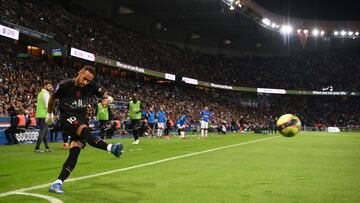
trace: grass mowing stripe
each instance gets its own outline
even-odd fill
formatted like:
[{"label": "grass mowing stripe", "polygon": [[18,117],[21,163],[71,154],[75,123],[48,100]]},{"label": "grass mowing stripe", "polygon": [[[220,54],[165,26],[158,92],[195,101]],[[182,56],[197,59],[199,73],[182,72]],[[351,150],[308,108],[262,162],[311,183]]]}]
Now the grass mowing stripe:
[{"label": "grass mowing stripe", "polygon": [[[177,156],[164,159],[160,160],[132,166],[104,172],[80,177],[76,178],[71,178],[65,181],[70,182],[91,178],[106,175],[118,172],[126,171],[129,170],[143,167],[157,164],[169,161],[178,159],[197,155],[206,153],[220,150],[239,146],[258,142],[263,141],[270,140],[278,137],[280,136],[274,136],[274,137],[259,139],[241,143],[214,148],[202,151]],[[2,197],[14,194],[14,193],[23,192],[34,190],[47,187],[53,183],[46,183],[48,184],[43,184],[26,188],[23,188],[7,192],[1,193],[0,192],[0,197]]]}]

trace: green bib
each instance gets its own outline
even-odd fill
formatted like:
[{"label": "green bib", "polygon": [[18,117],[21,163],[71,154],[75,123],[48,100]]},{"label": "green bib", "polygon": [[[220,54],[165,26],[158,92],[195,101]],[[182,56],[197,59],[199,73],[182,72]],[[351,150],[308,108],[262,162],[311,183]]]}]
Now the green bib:
[{"label": "green bib", "polygon": [[132,101],[130,101],[129,106],[129,113],[130,119],[141,119],[141,112],[140,105],[140,101],[138,101],[135,103]]},{"label": "green bib", "polygon": [[36,118],[46,118],[47,111],[47,107],[45,103],[43,98],[47,92],[46,90],[42,89],[38,95],[37,97],[36,114]]},{"label": "green bib", "polygon": [[97,115],[96,116],[98,120],[109,120],[109,115],[108,108],[109,108],[108,106],[104,108],[102,104],[100,103],[98,103],[97,111]]}]

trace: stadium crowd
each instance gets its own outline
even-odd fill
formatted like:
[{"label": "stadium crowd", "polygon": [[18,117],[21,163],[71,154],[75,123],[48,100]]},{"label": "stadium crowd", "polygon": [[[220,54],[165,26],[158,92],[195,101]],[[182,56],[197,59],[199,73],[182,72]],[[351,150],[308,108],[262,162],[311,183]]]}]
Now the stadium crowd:
[{"label": "stadium crowd", "polygon": [[216,56],[203,54],[186,49],[180,49],[175,46],[153,40],[132,32],[127,31],[119,26],[81,9],[70,3],[53,1],[46,1],[26,0],[23,4],[18,1],[1,0],[0,12],[4,13],[3,20],[36,30],[50,35],[66,47],[74,47],[129,64],[141,67],[175,74],[179,76],[185,76],[205,81],[223,81],[228,85],[252,87],[260,87],[294,89],[320,90],[325,87],[332,86],[334,91],[342,91],[360,87],[358,79],[360,75],[360,61],[356,54],[338,52],[332,53],[313,53],[289,56],[266,57],[250,56],[238,57]]},{"label": "stadium crowd", "polygon": [[[319,90],[324,87],[332,86],[335,90],[351,90],[359,87],[360,65],[358,57],[340,52],[290,56],[284,57],[267,57],[251,56],[241,57],[211,56],[195,52],[152,40],[132,32],[127,31],[107,21],[68,4],[64,7],[57,2],[28,0],[24,3],[17,1],[1,0],[0,12],[4,14],[2,20],[33,29],[50,35],[66,47],[74,47],[88,51],[130,64],[146,68],[175,74],[179,76],[186,76],[206,81],[222,81],[229,85],[294,89],[313,89]],[[321,97],[261,95],[249,94],[219,90],[203,90],[182,84],[173,83],[157,84],[156,80],[144,81],[144,77],[136,76],[122,75],[105,67],[98,67],[99,74],[97,81],[114,95],[116,100],[125,102],[129,101],[132,94],[136,92],[147,107],[153,106],[157,109],[164,105],[170,119],[175,120],[185,112],[189,112],[194,122],[198,119],[200,110],[206,105],[214,114],[214,123],[237,121],[246,126],[266,126],[270,116],[277,117],[284,113],[295,113],[308,125],[314,125],[320,123],[327,125],[359,125],[360,113],[353,110],[360,108],[355,99],[348,97]],[[11,106],[15,106],[21,113],[30,113],[34,111],[36,96],[43,80],[48,79],[56,83],[63,79],[75,76],[75,65],[69,62],[62,65],[46,60],[21,59],[17,58],[16,51],[3,44],[0,54],[0,101],[0,116],[7,115],[7,109]]]},{"label": "stadium crowd", "polygon": [[[294,113],[298,115],[302,118],[304,124],[313,126],[317,123],[322,123],[326,125],[360,125],[360,117],[359,112],[353,110],[360,108],[358,103],[354,97],[310,96],[258,95],[221,90],[207,89],[203,90],[189,85],[178,83],[159,83],[155,80],[145,81],[143,76],[136,75],[129,73],[122,76],[117,72],[112,72],[110,68],[104,67],[98,67],[98,74],[96,81],[113,95],[117,101],[121,101],[125,103],[129,101],[133,93],[137,93],[146,108],[153,106],[157,110],[160,106],[164,106],[170,119],[175,120],[179,118],[184,112],[189,112],[192,118],[193,122],[197,122],[199,118],[199,113],[205,105],[214,113],[213,123],[216,124],[223,122],[239,121],[242,125],[251,126],[265,126],[270,118],[270,116],[277,117],[285,113]],[[0,80],[0,97],[1,101],[0,110],[0,116],[7,115],[7,110],[10,106],[14,106],[22,113],[29,113],[34,112],[37,94],[41,88],[42,81],[48,79],[56,83],[65,78],[74,77],[76,73],[75,64],[61,66],[56,63],[45,61],[40,58],[38,60],[17,58],[16,53],[10,51],[6,52],[2,51],[0,54],[1,65]],[[124,120],[123,112],[119,112],[118,117],[122,114]]]}]

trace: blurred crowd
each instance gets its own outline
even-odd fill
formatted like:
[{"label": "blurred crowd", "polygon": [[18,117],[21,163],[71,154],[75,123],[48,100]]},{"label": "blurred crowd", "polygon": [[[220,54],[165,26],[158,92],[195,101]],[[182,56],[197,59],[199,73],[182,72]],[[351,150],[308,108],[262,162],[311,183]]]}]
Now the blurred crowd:
[{"label": "blurred crowd", "polygon": [[[307,54],[283,57],[270,57],[248,56],[241,57],[211,56],[152,40],[135,33],[127,31],[108,21],[90,14],[68,3],[64,6],[54,1],[16,0],[1,0],[0,11],[2,20],[21,25],[50,35],[66,47],[74,47],[126,63],[150,69],[213,82],[219,81],[223,84],[240,86],[294,89],[320,90],[325,87],[332,86],[334,91],[341,90],[352,90],[359,87],[360,69],[360,59],[355,55],[338,52],[328,53]],[[113,95],[117,101],[128,102],[132,94],[136,92],[147,108],[153,107],[157,110],[160,106],[164,106],[169,118],[175,120],[188,111],[194,123],[199,120],[199,112],[207,105],[214,115],[211,122],[215,124],[236,122],[248,126],[266,126],[271,118],[275,118],[285,113],[296,113],[306,125],[322,124],[327,125],[360,125],[359,101],[353,97],[263,95],[208,89],[201,89],[183,84],[175,83],[160,83],[153,79],[144,79],[144,77],[112,71],[105,67],[98,67],[98,75],[96,81]],[[34,111],[37,94],[40,90],[42,82],[46,79],[58,84],[60,80],[76,76],[76,68],[74,64],[59,65],[55,62],[39,59],[17,59],[16,51],[8,46],[2,44],[0,55],[0,116],[8,115],[7,109],[12,105],[21,113],[30,114]],[[126,110],[118,112],[118,117],[126,118]]]},{"label": "blurred crowd", "polygon": [[[200,89],[190,85],[175,82],[167,83],[160,83],[159,81],[130,73],[124,74],[115,74],[105,67],[97,67],[96,83],[106,89],[118,102],[127,103],[135,92],[145,106],[145,110],[154,107],[155,111],[159,110],[160,106],[164,106],[169,118],[175,121],[185,113],[189,114],[193,122],[199,122],[199,112],[207,105],[214,115],[211,123],[216,125],[222,122],[228,123],[235,122],[249,126],[266,126],[270,118],[275,118],[286,113],[293,113],[299,115],[305,125],[313,126],[319,123],[326,125],[360,125],[360,114],[357,110],[360,106],[357,97],[319,96],[263,95],[211,89]],[[70,63],[65,67],[56,63],[32,59],[21,59],[16,57],[16,53],[1,51],[0,56],[0,82],[0,116],[8,115],[7,109],[13,105],[20,113],[27,114],[33,113],[36,105],[36,97],[44,80],[52,80],[55,84],[64,79],[76,76],[76,65]],[[126,108],[115,113],[115,117],[122,119],[127,119]],[[89,117],[94,116],[93,111],[97,101],[95,99],[89,113]]]},{"label": "blurred crowd", "polygon": [[206,55],[186,49],[180,49],[175,46],[157,41],[123,29],[114,23],[91,14],[69,2],[28,0],[20,1],[1,0],[0,12],[3,20],[36,30],[50,35],[66,47],[74,47],[84,50],[132,65],[188,77],[210,82],[219,81],[226,85],[253,87],[318,90],[331,86],[334,91],[342,91],[360,87],[360,59],[356,54],[336,52],[332,53],[312,53],[282,57],[264,57],[252,56],[234,57]]}]

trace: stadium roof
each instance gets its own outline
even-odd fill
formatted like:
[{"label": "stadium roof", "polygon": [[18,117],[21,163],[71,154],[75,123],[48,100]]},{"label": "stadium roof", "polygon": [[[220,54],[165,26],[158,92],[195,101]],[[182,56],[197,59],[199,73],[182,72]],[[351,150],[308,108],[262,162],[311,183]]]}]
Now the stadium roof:
[{"label": "stadium roof", "polygon": [[[279,53],[293,49],[302,50],[300,42],[296,37],[292,40],[284,42],[284,38],[279,33],[267,29],[251,20],[240,13],[229,10],[229,6],[225,4],[220,0],[153,0],[149,1],[137,0],[127,0],[117,1],[115,0],[103,1],[72,0],[76,3],[86,8],[91,11],[108,18],[113,19],[116,23],[152,38],[188,45],[195,45],[211,47],[216,51],[228,49],[256,52],[279,52]],[[331,14],[332,9],[339,7],[337,2],[327,2],[320,0],[312,1],[310,0],[300,1],[303,2],[302,8],[297,5],[302,4],[294,0],[257,0],[257,2],[265,8],[276,14],[284,15],[284,11],[289,13],[294,11],[294,17],[301,17],[312,18],[313,10],[317,17],[325,20],[333,18],[335,16],[326,17],[329,13],[325,12],[325,9],[314,9],[314,5],[318,6],[321,2]],[[329,40],[322,42],[317,41],[313,43],[309,41],[306,49],[319,49],[329,47]],[[342,47],[347,46],[358,46],[359,42],[355,43],[351,40],[343,41],[337,44]],[[350,21],[360,15],[358,12],[351,12]],[[344,16],[338,15],[341,20],[347,19],[345,13]],[[357,8],[349,4],[351,8]],[[306,11],[301,11],[303,7]]]}]

